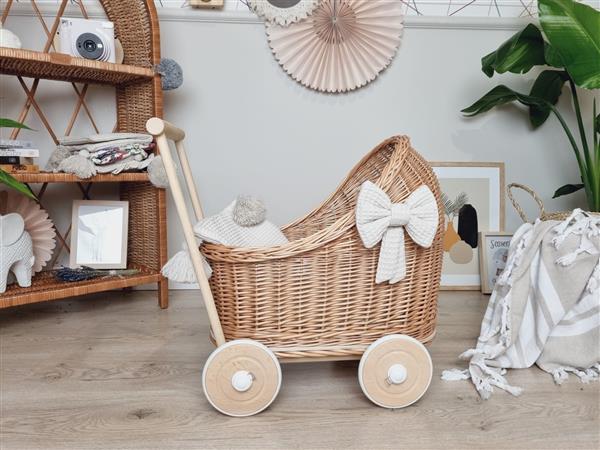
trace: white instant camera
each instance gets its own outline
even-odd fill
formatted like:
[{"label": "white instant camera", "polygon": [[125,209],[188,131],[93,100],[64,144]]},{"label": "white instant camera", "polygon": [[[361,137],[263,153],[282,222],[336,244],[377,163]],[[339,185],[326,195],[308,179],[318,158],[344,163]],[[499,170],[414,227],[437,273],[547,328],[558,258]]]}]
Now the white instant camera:
[{"label": "white instant camera", "polygon": [[60,48],[62,53],[66,53],[76,57],[82,57],[88,59],[109,62],[115,62],[115,47],[114,24],[109,21],[103,21],[74,18],[62,18],[59,31],[60,39]]}]

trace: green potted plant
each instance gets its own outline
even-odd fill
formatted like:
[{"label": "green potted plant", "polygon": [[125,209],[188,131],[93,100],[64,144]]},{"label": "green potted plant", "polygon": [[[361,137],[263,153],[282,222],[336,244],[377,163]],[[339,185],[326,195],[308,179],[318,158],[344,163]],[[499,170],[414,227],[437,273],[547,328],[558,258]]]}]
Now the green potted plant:
[{"label": "green potted plant", "polygon": [[[538,0],[539,20],[541,28],[533,24],[529,24],[505,42],[495,51],[482,58],[482,70],[488,77],[507,72],[522,74],[529,72],[534,66],[549,66],[540,72],[527,94],[518,92],[504,85],[495,87],[470,106],[461,111],[467,116],[475,116],[498,106],[513,102],[518,102],[528,107],[530,124],[536,129],[546,122],[551,113],[555,115],[563,129],[575,155],[581,176],[580,182],[563,186],[556,190],[554,198],[584,189],[590,211],[600,212],[600,117],[597,113],[595,99],[593,105],[593,115],[587,123],[582,116],[578,94],[579,89],[596,90],[600,88],[600,11],[572,0]],[[566,82],[570,90],[578,129],[577,133],[573,133],[556,105]]]},{"label": "green potted plant", "polygon": [[[22,193],[23,194],[37,201],[37,198],[26,184],[20,182],[4,170],[0,169],[0,184],[3,184]],[[0,128],[10,128],[31,129],[23,124],[14,120],[5,118],[0,118]]]}]

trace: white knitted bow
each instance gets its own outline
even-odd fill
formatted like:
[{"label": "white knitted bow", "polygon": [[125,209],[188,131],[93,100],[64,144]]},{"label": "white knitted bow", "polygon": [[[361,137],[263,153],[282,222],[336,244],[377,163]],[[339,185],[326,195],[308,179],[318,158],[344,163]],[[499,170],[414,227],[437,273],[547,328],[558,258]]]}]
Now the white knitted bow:
[{"label": "white knitted bow", "polygon": [[378,242],[382,241],[376,276],[376,283],[388,281],[392,284],[402,280],[406,275],[405,247],[404,242],[404,228],[413,241],[420,246],[427,248],[431,246],[436,233],[439,218],[437,203],[433,194],[427,186],[423,185],[417,188],[404,202],[393,204],[386,193],[370,181],[365,181],[362,186],[358,198],[356,212],[356,223],[359,234],[366,248],[373,248]]}]

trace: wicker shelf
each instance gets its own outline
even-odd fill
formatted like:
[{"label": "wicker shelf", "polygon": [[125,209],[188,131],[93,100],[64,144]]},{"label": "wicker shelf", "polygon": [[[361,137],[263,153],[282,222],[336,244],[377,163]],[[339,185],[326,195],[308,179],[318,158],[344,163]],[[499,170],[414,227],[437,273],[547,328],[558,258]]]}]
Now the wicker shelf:
[{"label": "wicker shelf", "polygon": [[[24,121],[34,109],[54,143],[59,134],[44,114],[45,103],[55,101],[53,96],[40,99],[39,80],[58,80],[70,84],[62,95],[75,95],[76,101],[67,126],[67,136],[71,134],[79,116],[87,115],[97,130],[86,97],[89,84],[101,84],[117,87],[107,91],[115,97],[117,119],[114,132],[146,133],[146,121],[152,117],[161,117],[163,112],[161,81],[152,68],[160,62],[160,35],[158,18],[153,0],[100,0],[108,21],[114,22],[115,32],[123,47],[126,64],[116,64],[89,60],[58,53],[47,53],[70,0],[61,0],[57,2],[56,15],[52,22],[41,16],[35,2],[29,2],[33,13],[40,21],[46,35],[43,41],[44,52],[18,49],[0,48],[0,74],[16,76],[25,94],[21,112],[15,116]],[[59,299],[150,283],[157,285],[158,304],[162,308],[168,307],[168,282],[159,272],[167,260],[167,244],[166,191],[151,185],[147,172],[128,172],[117,175],[106,174],[83,180],[73,174],[19,171],[10,173],[17,179],[35,186],[34,190],[41,201],[51,203],[49,197],[57,191],[60,197],[73,190],[77,198],[92,199],[97,192],[91,184],[118,183],[118,199],[129,203],[129,213],[127,257],[129,265],[143,270],[138,275],[122,278],[107,278],[77,283],[62,283],[55,280],[50,272],[36,275],[30,288],[9,287],[6,293],[0,295],[0,308]],[[69,240],[71,231],[70,221],[63,219],[56,230],[57,243],[54,253],[55,259],[59,259],[70,252]],[[3,2],[2,23],[8,17],[15,2]],[[82,17],[88,17],[85,2],[77,2]],[[19,133],[16,129],[10,137],[17,138]],[[68,202],[73,199],[67,196],[63,199]],[[34,78],[31,82],[21,78]]]},{"label": "wicker shelf", "polygon": [[140,172],[122,173],[117,175],[109,174],[98,175],[87,179],[82,179],[73,174],[42,172],[37,173],[23,172],[14,172],[10,174],[21,182],[28,183],[107,183],[130,182],[149,182],[148,174],[145,172]]},{"label": "wicker shelf", "polygon": [[0,47],[0,73],[27,77],[98,84],[121,85],[136,83],[144,81],[152,81],[154,74],[152,69],[143,67],[95,61],[74,57],[59,53],[46,53],[28,50],[5,48]]},{"label": "wicker shelf", "polygon": [[42,272],[38,274],[33,278],[31,287],[27,288],[22,288],[15,284],[9,285],[6,292],[0,295],[0,309],[3,308],[31,303],[38,301],[41,293],[44,297],[45,301],[51,300],[55,300],[110,290],[119,289],[150,283],[155,283],[161,280],[161,276],[159,272],[154,272],[147,269],[140,268],[140,273],[132,276],[108,278],[77,282],[63,282],[56,280],[51,272]]}]

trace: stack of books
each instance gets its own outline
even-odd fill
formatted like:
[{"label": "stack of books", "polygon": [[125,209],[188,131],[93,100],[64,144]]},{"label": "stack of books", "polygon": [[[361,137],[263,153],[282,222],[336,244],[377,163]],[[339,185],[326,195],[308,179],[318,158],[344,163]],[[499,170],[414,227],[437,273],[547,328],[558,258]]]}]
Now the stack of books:
[{"label": "stack of books", "polygon": [[39,167],[33,163],[33,158],[39,158],[39,149],[33,148],[33,145],[31,141],[23,140],[17,140],[0,138],[0,168],[8,172],[16,172],[20,171],[33,172],[39,172]]}]

